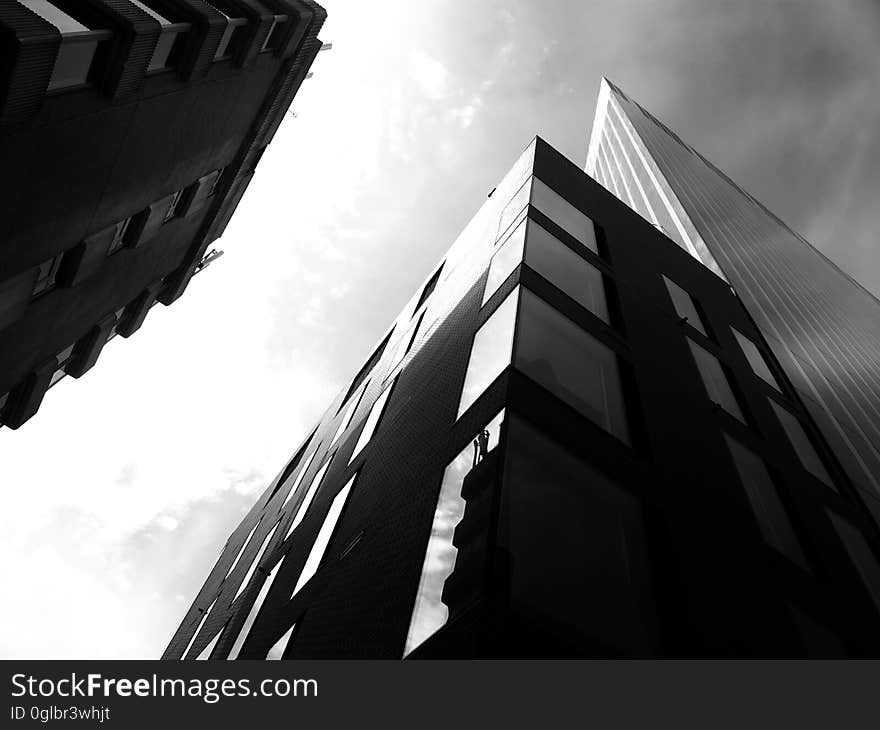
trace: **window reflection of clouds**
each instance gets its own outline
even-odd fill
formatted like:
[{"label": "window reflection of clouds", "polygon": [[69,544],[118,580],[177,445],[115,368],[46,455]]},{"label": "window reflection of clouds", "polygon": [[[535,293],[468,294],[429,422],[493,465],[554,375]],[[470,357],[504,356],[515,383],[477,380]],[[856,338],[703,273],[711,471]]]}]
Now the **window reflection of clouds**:
[{"label": "window reflection of clouds", "polygon": [[514,329],[516,316],[519,287],[517,287],[493,313],[475,334],[457,416],[461,416],[511,362]]},{"label": "window reflection of clouds", "polygon": [[[444,472],[414,608],[404,652],[404,657],[442,627],[448,619],[448,609],[441,599],[444,584],[453,571],[458,550],[452,543],[454,532],[463,515],[466,502],[461,496],[463,481],[474,466],[474,445],[469,443],[449,464]],[[504,414],[502,409],[485,428],[489,431],[488,452],[498,445]]]},{"label": "window reflection of clouds", "polygon": [[531,203],[534,207],[593,252],[598,254],[594,225],[592,220],[540,180],[534,177]]},{"label": "window reflection of clouds", "polygon": [[496,292],[501,285],[523,260],[523,252],[525,240],[526,223],[525,218],[492,258],[483,299],[483,305]]}]

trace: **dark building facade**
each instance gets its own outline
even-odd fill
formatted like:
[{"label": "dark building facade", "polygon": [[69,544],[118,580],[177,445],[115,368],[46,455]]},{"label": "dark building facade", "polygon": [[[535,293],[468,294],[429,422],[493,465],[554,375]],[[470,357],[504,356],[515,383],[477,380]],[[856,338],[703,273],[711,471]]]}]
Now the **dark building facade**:
[{"label": "dark building facade", "polygon": [[66,375],[80,377],[95,364],[105,343],[117,334],[127,337],[137,331],[155,302],[169,305],[183,293],[193,275],[212,260],[208,247],[221,236],[322,44],[316,37],[327,14],[311,0],[21,0],[0,3],[0,155],[4,193],[0,198],[0,423],[16,429],[36,413],[48,388]]},{"label": "dark building facade", "polygon": [[731,284],[748,309],[801,399],[875,516],[880,520],[880,303],[877,299],[616,86],[603,79],[585,170],[644,217],[660,226],[671,238]]},{"label": "dark building facade", "polygon": [[168,659],[543,657],[816,657],[875,656],[880,652],[880,571],[877,530],[856,489],[742,301],[724,280],[539,138],[535,139],[489,197],[353,378],[232,535],[163,656]]}]

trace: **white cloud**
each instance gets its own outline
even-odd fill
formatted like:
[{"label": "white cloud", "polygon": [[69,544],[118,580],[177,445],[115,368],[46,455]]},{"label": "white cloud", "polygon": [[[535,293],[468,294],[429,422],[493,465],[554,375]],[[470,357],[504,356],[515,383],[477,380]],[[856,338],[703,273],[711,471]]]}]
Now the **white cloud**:
[{"label": "white cloud", "polygon": [[440,100],[449,94],[450,75],[448,70],[441,62],[421,51],[415,51],[410,55],[409,64],[409,73],[411,78],[415,80],[422,92],[431,100]]}]

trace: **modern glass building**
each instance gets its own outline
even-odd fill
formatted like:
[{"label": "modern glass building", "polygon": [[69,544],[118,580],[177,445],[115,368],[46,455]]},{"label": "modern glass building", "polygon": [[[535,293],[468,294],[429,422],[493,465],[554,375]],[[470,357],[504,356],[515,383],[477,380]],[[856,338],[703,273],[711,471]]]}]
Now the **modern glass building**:
[{"label": "modern glass building", "polygon": [[675,134],[615,86],[603,78],[586,166],[587,172],[718,275],[727,280],[740,297],[807,408],[874,514],[880,519],[880,302]]},{"label": "modern glass building", "polygon": [[696,255],[707,246],[682,222],[690,247],[672,239],[540,139],[534,139],[382,337],[378,345],[234,532],[163,656],[168,659],[517,657],[874,656],[880,653],[880,571],[877,529],[860,495],[773,348],[728,282]]}]

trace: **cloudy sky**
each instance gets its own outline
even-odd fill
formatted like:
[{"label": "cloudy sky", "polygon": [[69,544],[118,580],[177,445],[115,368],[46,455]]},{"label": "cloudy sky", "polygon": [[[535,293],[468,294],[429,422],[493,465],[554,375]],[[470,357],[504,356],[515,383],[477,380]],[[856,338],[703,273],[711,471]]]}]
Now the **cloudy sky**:
[{"label": "cloudy sky", "polygon": [[0,657],[158,657],[201,585],[227,536],[334,396],[370,352],[384,330],[533,135],[537,133],[582,166],[600,79],[605,74],[874,292],[880,292],[876,207],[880,175],[880,8],[871,0],[581,2],[577,0],[384,0],[325,0],[330,17],[320,37],[334,46],[322,54],[267,153],[220,246],[227,255],[200,275],[172,308],[156,307],[135,337],[111,341],[96,368],[79,381],[65,379],[48,395],[38,416],[17,432],[0,430],[5,503],[0,520],[0,583],[4,588]]}]

